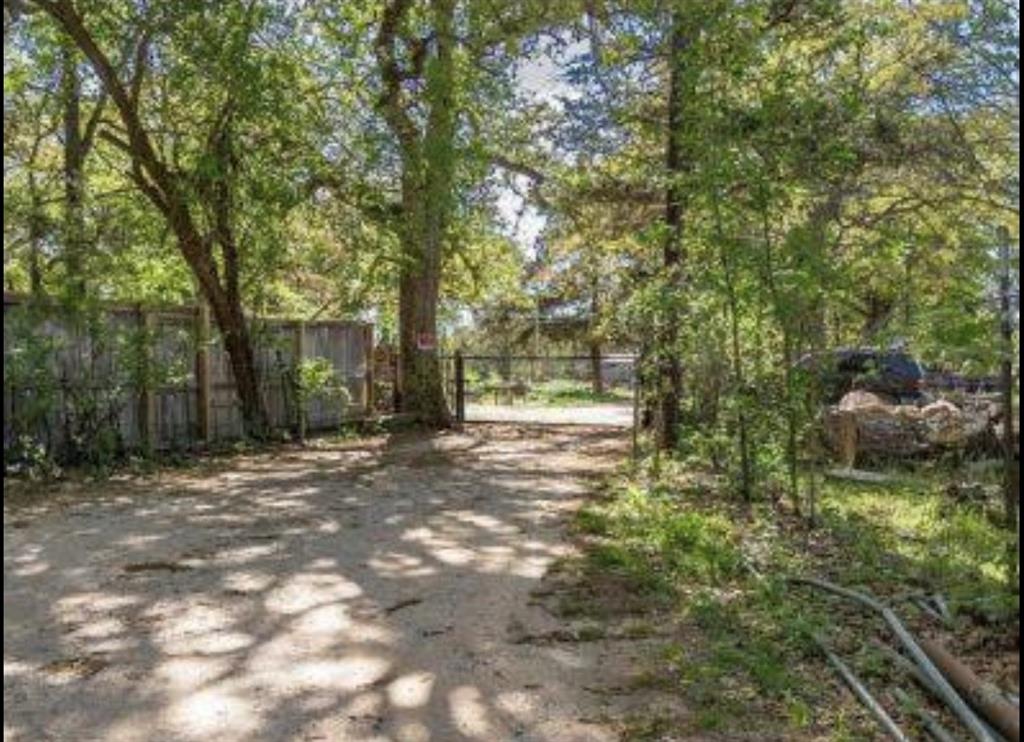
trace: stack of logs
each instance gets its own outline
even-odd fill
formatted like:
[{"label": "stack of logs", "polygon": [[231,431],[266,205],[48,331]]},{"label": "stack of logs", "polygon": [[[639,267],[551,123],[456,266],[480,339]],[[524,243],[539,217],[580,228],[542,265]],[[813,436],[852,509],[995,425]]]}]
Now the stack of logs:
[{"label": "stack of logs", "polygon": [[982,398],[960,407],[942,399],[922,407],[910,405],[892,405],[870,392],[854,391],[846,395],[837,406],[828,408],[825,414],[825,433],[827,441],[845,467],[852,467],[858,455],[910,456],[954,449],[998,449],[997,426],[1001,423],[998,404]]}]

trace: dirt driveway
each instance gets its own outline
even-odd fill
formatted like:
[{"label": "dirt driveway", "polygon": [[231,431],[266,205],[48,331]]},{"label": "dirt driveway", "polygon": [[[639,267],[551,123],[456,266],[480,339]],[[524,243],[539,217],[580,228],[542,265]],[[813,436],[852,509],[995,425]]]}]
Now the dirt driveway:
[{"label": "dirt driveway", "polygon": [[466,432],[248,457],[217,465],[215,470],[93,486],[92,491],[50,497],[46,507],[4,505],[4,740],[390,740],[529,740],[586,741],[617,739],[614,720],[628,711],[616,689],[642,648],[642,641],[529,641],[528,637],[558,637],[564,623],[533,598],[551,562],[571,551],[563,529],[591,476],[620,460],[627,443],[621,430],[471,426]]}]

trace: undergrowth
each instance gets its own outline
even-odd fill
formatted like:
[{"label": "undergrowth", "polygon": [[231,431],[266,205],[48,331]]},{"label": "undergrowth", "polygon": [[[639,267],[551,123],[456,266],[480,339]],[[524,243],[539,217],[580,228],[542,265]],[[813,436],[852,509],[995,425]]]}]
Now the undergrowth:
[{"label": "undergrowth", "polygon": [[[926,628],[926,619],[912,604],[899,604],[900,596],[915,589],[944,594],[962,630],[981,623],[1012,631],[1020,600],[1006,588],[1004,559],[1010,534],[996,525],[984,507],[951,502],[944,492],[949,472],[902,472],[884,487],[829,480],[822,489],[819,527],[812,529],[783,509],[765,504],[744,506],[728,495],[728,484],[663,471],[658,478],[627,474],[610,484],[602,498],[580,511],[575,524],[587,541],[586,558],[589,568],[618,573],[652,596],[652,605],[668,604],[685,627],[685,639],[669,642],[655,664],[664,668],[667,681],[683,694],[692,713],[687,722],[699,730],[735,734],[752,731],[785,738],[863,739],[875,735],[873,722],[832,676],[811,639],[818,632],[849,652],[857,650],[855,663],[865,677],[878,677],[881,691],[897,678],[877,654],[862,648],[872,636],[889,639],[880,623],[856,608],[787,583],[789,575],[817,575],[892,601],[911,625]],[[913,729],[913,718],[904,715],[903,724]]]}]

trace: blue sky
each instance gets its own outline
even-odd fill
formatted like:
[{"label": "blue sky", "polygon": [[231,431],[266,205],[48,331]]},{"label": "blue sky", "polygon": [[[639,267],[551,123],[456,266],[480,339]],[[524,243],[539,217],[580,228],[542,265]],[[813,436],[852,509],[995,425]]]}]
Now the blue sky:
[{"label": "blue sky", "polygon": [[[541,51],[519,63],[516,71],[519,90],[523,95],[538,101],[544,101],[559,107],[559,98],[573,94],[573,88],[561,78],[561,67],[557,59],[547,52]],[[524,200],[513,189],[507,189],[500,196],[498,206],[507,234],[514,239],[527,256],[533,256],[536,239],[545,227],[546,219],[541,212],[529,205],[524,206]],[[517,184],[522,194],[528,191],[529,182],[525,176],[517,176]],[[579,50],[571,47],[562,54],[571,56]]]}]

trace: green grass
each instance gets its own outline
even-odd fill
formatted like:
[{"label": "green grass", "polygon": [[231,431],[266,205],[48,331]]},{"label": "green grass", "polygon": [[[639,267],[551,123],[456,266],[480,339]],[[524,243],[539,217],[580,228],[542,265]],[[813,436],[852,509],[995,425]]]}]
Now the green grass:
[{"label": "green grass", "polygon": [[640,589],[668,600],[705,635],[700,647],[673,645],[668,648],[667,663],[677,670],[677,681],[695,712],[697,726],[704,731],[722,731],[740,716],[752,692],[790,703],[792,718],[804,725],[809,703],[797,694],[798,684],[788,668],[790,651],[806,652],[806,637],[814,623],[776,589],[752,587],[742,567],[741,534],[725,511],[690,506],[667,487],[644,488],[634,483],[623,485],[609,500],[581,510],[576,519],[577,529],[593,538],[587,557],[591,568],[629,576]]},{"label": "green grass", "polygon": [[681,511],[667,493],[650,493],[634,485],[623,489],[617,497],[602,505],[584,509],[577,515],[577,530],[602,539],[589,550],[588,559],[594,568],[627,576],[647,592],[671,592],[673,584],[682,579],[691,579],[703,583],[716,583],[736,574],[740,564],[739,554],[734,546],[730,526],[722,516]]},{"label": "green grass", "polygon": [[632,394],[629,389],[617,388],[608,388],[601,394],[596,394],[589,382],[583,382],[567,380],[557,380],[531,385],[527,398],[527,402],[551,406],[571,406],[606,403],[624,403],[632,400]]},{"label": "green grass", "polygon": [[[722,733],[757,728],[770,736],[854,739],[873,735],[872,722],[848,694],[840,694],[810,637],[819,631],[842,642],[870,636],[874,618],[816,592],[788,585],[785,575],[814,574],[888,598],[915,588],[944,593],[954,611],[973,612],[983,605],[989,621],[1011,621],[1019,609],[1019,599],[1005,590],[1005,554],[1012,535],[996,525],[984,507],[955,504],[943,492],[951,471],[902,472],[885,487],[828,480],[820,493],[820,526],[812,532],[793,516],[762,505],[744,508],[722,487],[689,485],[674,467],[669,478],[641,482],[639,475],[625,476],[576,517],[576,528],[588,540],[588,568],[626,577],[639,589],[672,606],[694,635],[669,645],[657,666],[671,668],[667,675],[687,700],[697,729]],[[852,657],[859,671],[883,684],[891,668],[868,652]],[[905,603],[896,607],[907,619],[922,619]],[[755,564],[763,579],[755,576],[744,564]]]},{"label": "green grass", "polygon": [[917,586],[943,592],[954,607],[994,601],[997,611],[1011,612],[1019,601],[1002,588],[1006,579],[1006,555],[1010,544],[1009,533],[993,522],[992,507],[955,505],[943,492],[948,476],[941,473],[926,475],[904,474],[892,484],[882,488],[843,482],[828,482],[822,500],[822,517],[825,527],[852,559],[847,560],[840,574],[849,583],[870,586],[882,595]]}]

